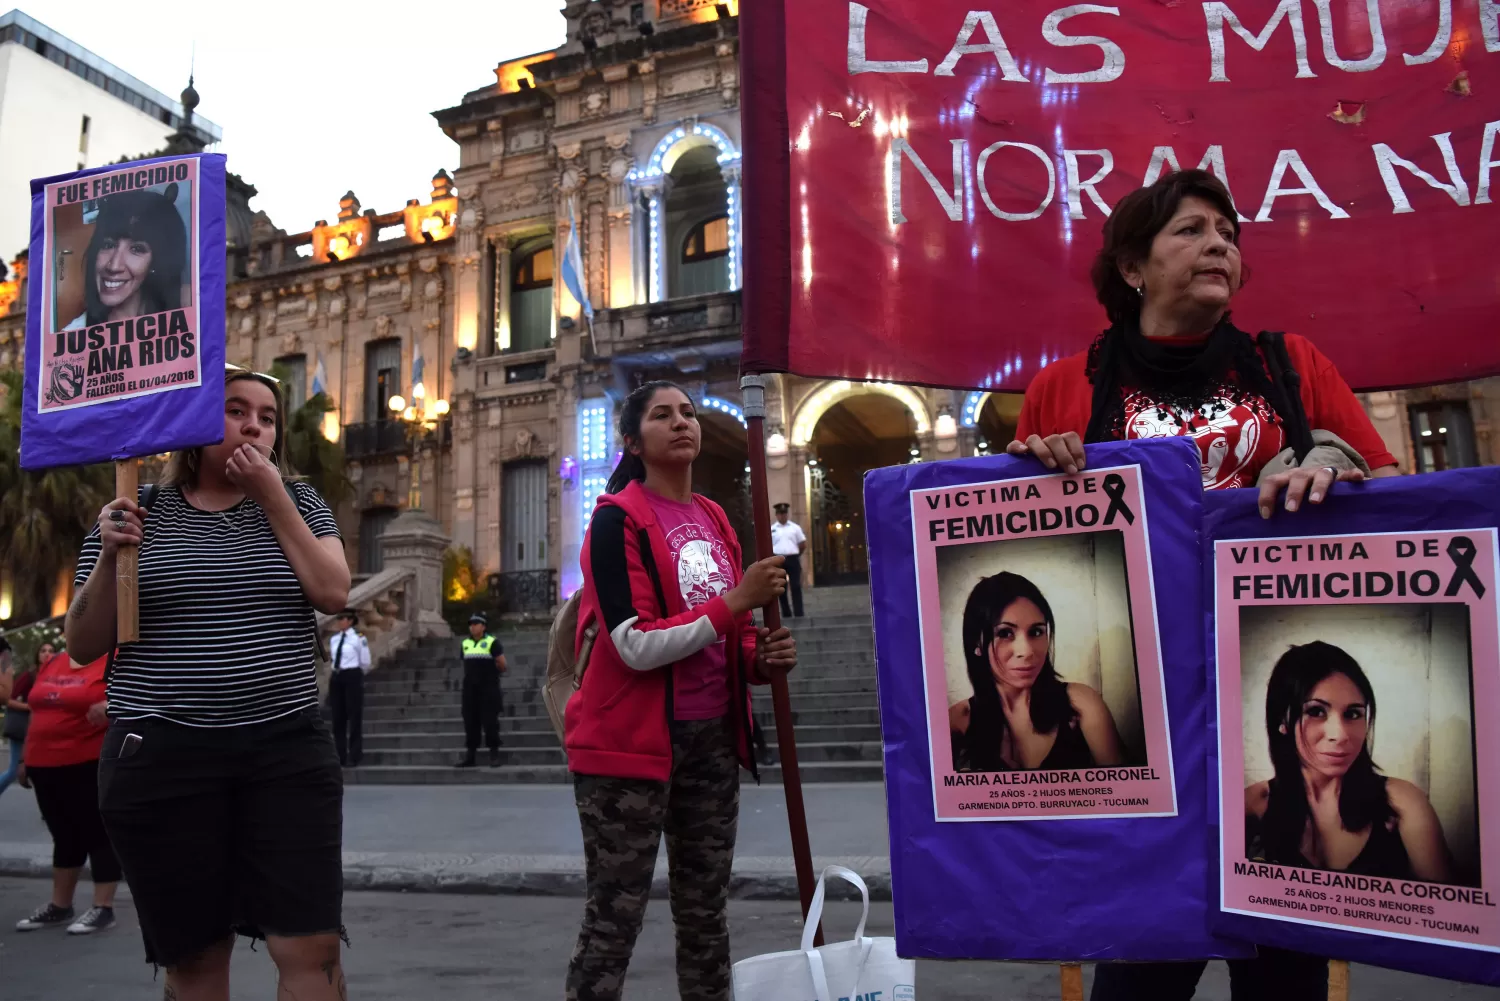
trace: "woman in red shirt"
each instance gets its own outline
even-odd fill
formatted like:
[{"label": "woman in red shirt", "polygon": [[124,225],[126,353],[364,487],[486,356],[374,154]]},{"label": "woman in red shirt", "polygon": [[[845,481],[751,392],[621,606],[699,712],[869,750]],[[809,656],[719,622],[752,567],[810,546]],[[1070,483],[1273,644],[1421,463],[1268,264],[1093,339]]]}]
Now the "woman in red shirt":
[{"label": "woman in red shirt", "polygon": [[[1086,467],[1086,443],[1187,435],[1199,445],[1204,489],[1259,487],[1261,515],[1269,518],[1283,490],[1286,511],[1325,499],[1333,482],[1396,474],[1396,462],[1333,364],[1305,339],[1289,334],[1248,335],[1230,323],[1229,307],[1243,280],[1238,215],[1226,187],[1210,173],[1193,170],[1176,172],[1123,198],[1104,226],[1103,246],[1092,267],[1093,285],[1112,325],[1086,351],[1045,367],[1028,386],[1010,455],[1035,455],[1049,468],[1072,474]],[[1091,1001],[1185,1001],[1192,998],[1206,963],[1100,964]],[[1259,960],[1230,963],[1233,998],[1258,998],[1269,989],[1290,1000],[1326,993],[1326,960],[1263,948]]]},{"label": "woman in red shirt", "polygon": [[[67,924],[69,934],[90,934],[114,926],[113,900],[122,871],[104,827],[98,808],[98,767],[107,724],[105,675],[106,657],[87,665],[77,665],[63,652],[42,665],[28,695],[31,719],[24,750],[26,774],[34,789],[39,809],[54,841],[52,898],[49,903],[18,923],[17,930],[26,931]],[[91,863],[94,887],[92,908],[74,921],[73,897],[85,859]]]},{"label": "woman in red shirt", "polygon": [[695,407],[683,389],[669,382],[649,382],[632,392],[621,409],[620,428],[626,452],[596,506],[580,557],[585,581],[578,617],[580,639],[591,626],[598,632],[580,688],[565,705],[565,743],[582,829],[588,878],[586,913],[564,986],[567,1001],[618,1001],[649,894],[661,835],[666,834],[681,995],[705,1001],[729,1001],[731,966],[726,909],[736,833],[740,766],[755,770],[748,684],[765,684],[772,670],[791,670],[796,648],[788,630],[755,629],[750,614],[785,591],[787,576],[779,556],[757,562],[741,574],[741,546],[721,507],[692,490],[692,465],[702,445]]}]

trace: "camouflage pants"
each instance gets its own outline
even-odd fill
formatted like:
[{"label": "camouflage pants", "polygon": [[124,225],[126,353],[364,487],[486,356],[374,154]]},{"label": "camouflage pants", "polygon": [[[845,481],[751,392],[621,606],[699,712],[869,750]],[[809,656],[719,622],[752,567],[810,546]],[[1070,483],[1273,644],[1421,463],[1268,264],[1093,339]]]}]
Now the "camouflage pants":
[{"label": "camouflage pants", "polygon": [[739,800],[739,765],[732,726],[727,718],[673,724],[673,767],[669,783],[575,774],[575,795],[585,844],[587,900],[580,936],[567,972],[566,1001],[617,1001],[621,996],[628,964],[645,915],[661,834],[666,833],[680,998],[684,1001],[730,1001],[731,963],[726,909],[736,835]]}]

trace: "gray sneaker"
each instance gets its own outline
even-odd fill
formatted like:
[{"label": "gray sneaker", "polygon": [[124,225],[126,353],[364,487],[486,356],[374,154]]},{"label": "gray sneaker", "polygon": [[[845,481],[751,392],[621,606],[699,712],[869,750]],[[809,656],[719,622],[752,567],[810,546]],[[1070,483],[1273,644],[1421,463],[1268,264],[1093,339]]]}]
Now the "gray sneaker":
[{"label": "gray sneaker", "polygon": [[72,907],[62,908],[50,903],[38,909],[30,916],[19,921],[16,926],[16,931],[29,931],[58,926],[66,924],[74,918],[74,911]]},{"label": "gray sneaker", "polygon": [[114,926],[115,922],[113,907],[94,906],[87,911],[75,922],[68,926],[67,931],[68,935],[86,935],[106,930]]}]

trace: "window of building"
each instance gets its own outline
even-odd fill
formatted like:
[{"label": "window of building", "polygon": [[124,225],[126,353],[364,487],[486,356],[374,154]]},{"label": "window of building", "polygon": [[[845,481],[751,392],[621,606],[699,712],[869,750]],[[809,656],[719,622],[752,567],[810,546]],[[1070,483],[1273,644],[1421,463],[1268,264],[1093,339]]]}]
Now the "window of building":
[{"label": "window of building", "polygon": [[287,409],[289,413],[299,409],[307,402],[307,363],[305,354],[298,354],[280,357],[275,360],[275,365],[281,368]]},{"label": "window of building", "polygon": [[726,256],[729,250],[728,229],[728,218],[722,216],[699,224],[688,235],[684,243],[682,261],[686,263]]},{"label": "window of building", "polygon": [[1447,402],[1410,407],[1411,431],[1418,472],[1431,472],[1478,465],[1472,421],[1467,405],[1461,402]]},{"label": "window of building", "polygon": [[680,257],[681,295],[693,295],[727,291],[730,287],[729,278],[729,232],[727,216],[719,216],[700,223],[691,229],[684,240]]},{"label": "window of building", "polygon": [[523,382],[545,380],[547,372],[547,363],[542,361],[519,365],[507,366],[505,370],[505,380],[507,384]]},{"label": "window of building", "polygon": [[365,421],[370,422],[386,421],[392,417],[388,402],[392,396],[401,395],[400,384],[401,344],[400,339],[390,338],[368,343],[366,347],[366,390]]},{"label": "window of building", "polygon": [[82,115],[79,145],[79,152],[86,154],[88,150],[91,119],[89,115]]},{"label": "window of building", "polygon": [[554,252],[550,245],[536,250],[521,258],[513,267],[510,309],[510,351],[533,350],[550,346],[553,311]]},{"label": "window of building", "polygon": [[381,541],[383,534],[399,513],[396,508],[377,508],[362,512],[359,533],[359,573],[368,575],[378,573],[383,569],[383,552]]}]

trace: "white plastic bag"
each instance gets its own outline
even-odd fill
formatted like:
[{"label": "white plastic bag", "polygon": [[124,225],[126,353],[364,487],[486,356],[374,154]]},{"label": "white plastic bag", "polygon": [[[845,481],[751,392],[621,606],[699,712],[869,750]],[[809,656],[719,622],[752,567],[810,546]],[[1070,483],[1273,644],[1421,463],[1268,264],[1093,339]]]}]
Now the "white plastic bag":
[{"label": "white plastic bag", "polygon": [[[869,891],[859,875],[844,867],[835,865],[827,867],[820,876],[807,918],[799,950],[756,956],[733,964],[733,990],[735,1001],[915,1001],[915,963],[897,956],[894,938],[870,938],[863,935],[869,913]],[[863,911],[853,939],[813,949],[814,934],[820,922],[825,898],[825,881],[831,876],[841,877],[857,886],[862,894]]]}]

